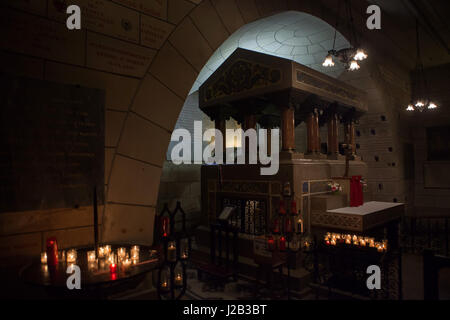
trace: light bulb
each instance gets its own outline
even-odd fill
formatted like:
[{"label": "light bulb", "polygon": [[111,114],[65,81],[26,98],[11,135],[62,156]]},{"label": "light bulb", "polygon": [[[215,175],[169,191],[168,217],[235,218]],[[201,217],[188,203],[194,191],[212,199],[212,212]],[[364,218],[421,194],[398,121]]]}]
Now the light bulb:
[{"label": "light bulb", "polygon": [[432,102],[430,102],[428,106],[428,109],[436,109],[437,107],[437,105]]},{"label": "light bulb", "polygon": [[412,104],[409,104],[407,108],[405,109],[408,111],[414,111],[415,110]]},{"label": "light bulb", "polygon": [[322,65],[325,67],[327,67],[334,66],[334,62],[333,61],[332,56],[330,53],[325,59]]},{"label": "light bulb", "polygon": [[354,60],[361,61],[367,58],[367,54],[362,49],[358,49],[356,53],[353,58]]},{"label": "light bulb", "polygon": [[424,105],[425,106],[424,102],[420,100],[419,100],[415,103],[415,107],[417,108],[417,111],[418,109],[421,113],[424,109]]},{"label": "light bulb", "polygon": [[349,67],[349,70],[352,71],[360,69],[360,67],[358,63],[356,62],[358,61],[352,60]]},{"label": "light bulb", "polygon": [[421,101],[420,100],[416,102],[415,106],[419,108],[423,107],[426,105]]}]

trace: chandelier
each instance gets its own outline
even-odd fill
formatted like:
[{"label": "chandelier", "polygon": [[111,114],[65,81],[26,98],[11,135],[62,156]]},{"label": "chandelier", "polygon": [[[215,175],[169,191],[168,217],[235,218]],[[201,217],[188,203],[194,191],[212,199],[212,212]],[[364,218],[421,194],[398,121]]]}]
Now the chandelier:
[{"label": "chandelier", "polygon": [[[364,50],[357,45],[356,47],[352,47],[346,48],[340,50],[336,50],[335,48],[337,33],[337,29],[339,24],[340,8],[340,2],[339,0],[337,17],[334,38],[333,44],[333,48],[329,50],[327,55],[322,65],[325,67],[331,67],[335,65],[332,57],[336,57],[339,61],[345,65],[346,69],[350,71],[354,71],[360,69],[358,61],[362,61],[368,57]],[[346,9],[347,17],[350,21],[350,32],[352,39],[351,39],[353,43],[358,44],[353,18],[351,7],[349,0],[345,0],[345,5]]]},{"label": "chandelier", "polygon": [[417,50],[416,67],[414,73],[414,82],[413,84],[411,101],[408,105],[406,109],[408,111],[414,111],[418,110],[420,112],[427,110],[432,110],[437,108],[437,105],[431,101],[428,95],[428,88],[423,65],[421,58],[420,52],[419,35],[419,25],[416,19],[416,36]]}]

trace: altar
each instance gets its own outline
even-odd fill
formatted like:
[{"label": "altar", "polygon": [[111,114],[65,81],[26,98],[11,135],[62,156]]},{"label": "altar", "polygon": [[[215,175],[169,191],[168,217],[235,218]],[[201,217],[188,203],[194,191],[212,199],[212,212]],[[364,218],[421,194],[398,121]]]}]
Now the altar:
[{"label": "altar", "polygon": [[[275,243],[280,244],[284,238],[291,247],[299,247],[308,241],[301,240],[313,233],[312,216],[316,209],[317,196],[330,193],[330,185],[336,181],[335,176],[345,179],[355,176],[367,177],[367,165],[356,155],[355,124],[368,109],[366,93],[345,83],[290,60],[238,48],[199,88],[199,107],[215,124],[215,128],[225,136],[227,119],[234,118],[244,131],[251,129],[269,131],[278,127],[281,132],[281,146],[278,171],[272,175],[261,175],[262,164],[248,164],[248,157],[245,164],[223,163],[202,165],[201,173],[202,216],[203,225],[197,232],[198,245],[206,252],[212,246],[209,227],[215,223],[225,207],[235,207],[234,213],[227,222],[239,231],[239,257],[254,260],[253,238],[270,235],[276,230]],[[305,139],[307,146],[305,152],[297,152],[295,141],[295,127],[303,123],[307,127]],[[348,189],[343,191],[341,207],[349,206]],[[328,131],[326,142],[320,140],[320,127],[326,127]],[[287,218],[280,220],[276,217],[287,210]],[[249,151],[246,146],[241,149],[248,156]],[[321,147],[325,142],[327,151],[323,153]],[[339,126],[345,134],[339,137]],[[223,143],[223,154],[228,153]]]}]

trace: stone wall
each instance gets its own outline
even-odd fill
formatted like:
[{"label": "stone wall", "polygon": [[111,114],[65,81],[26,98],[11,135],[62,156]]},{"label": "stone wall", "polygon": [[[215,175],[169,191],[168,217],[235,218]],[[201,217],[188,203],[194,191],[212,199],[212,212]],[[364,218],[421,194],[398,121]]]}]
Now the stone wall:
[{"label": "stone wall", "polygon": [[[69,32],[66,28],[63,1],[44,0],[28,1],[5,0],[0,5],[0,26],[2,33],[0,40],[0,71],[46,80],[102,89],[106,95],[105,177],[106,204],[101,213],[102,241],[137,241],[150,244],[153,239],[153,224],[160,182],[170,136],[184,102],[199,72],[211,54],[235,31],[245,24],[276,13],[291,10],[303,11],[319,17],[334,26],[335,16],[329,1],[215,0],[121,0],[71,1],[82,6],[82,30]],[[92,242],[92,212],[87,208],[15,213],[1,213],[1,255],[37,255],[42,249],[43,240],[50,232],[56,232],[65,246],[80,245]],[[397,54],[403,52],[397,42],[390,39],[397,35],[395,22],[384,19],[382,27],[389,31],[389,38],[381,32],[369,33],[367,41],[376,44],[384,53]],[[365,16],[364,1],[354,3],[361,16]],[[385,168],[376,175],[388,176],[397,169]],[[383,197],[391,200],[391,195],[386,192]],[[403,192],[399,189],[398,196],[401,202]],[[355,19],[363,28],[363,19]],[[395,151],[400,150],[398,145],[393,144]],[[345,37],[349,32],[339,30]],[[400,131],[394,128],[393,134]]]},{"label": "stone wall", "polygon": [[409,99],[409,75],[407,71],[399,68],[386,57],[382,57],[381,53],[374,48],[371,49],[369,60],[365,61],[363,67],[357,72],[343,74],[340,79],[367,92],[369,104],[369,110],[360,120],[356,128],[356,152],[368,166],[368,185],[372,200],[379,201],[413,203],[413,196],[412,181],[406,180],[404,173],[404,144],[410,142],[409,131],[404,122],[400,121],[400,115],[402,108]]},{"label": "stone wall", "polygon": [[[450,93],[449,89],[450,83],[450,79],[448,76],[450,73],[450,64],[426,70],[426,74],[430,93],[430,97],[440,108],[428,112],[405,114],[405,120],[409,123],[411,134],[414,140],[414,167],[415,185],[414,184],[415,197],[414,206],[423,208],[416,213],[419,214],[439,214],[443,208],[448,215],[450,207],[450,189],[440,188],[436,189],[432,188],[426,188],[424,182],[425,176],[424,167],[427,163],[434,164],[427,161],[427,144],[426,127],[450,126],[450,111],[448,107],[450,103]],[[450,170],[450,162],[443,162]]]}]

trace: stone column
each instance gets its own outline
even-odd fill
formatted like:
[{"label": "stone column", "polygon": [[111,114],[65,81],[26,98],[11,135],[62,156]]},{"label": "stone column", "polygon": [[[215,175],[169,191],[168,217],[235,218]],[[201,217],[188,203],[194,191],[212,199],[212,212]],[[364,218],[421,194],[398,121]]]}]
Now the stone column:
[{"label": "stone column", "polygon": [[328,155],[332,158],[336,158],[339,152],[338,137],[338,121],[337,114],[334,113],[329,116],[327,125],[328,129]]},{"label": "stone column", "polygon": [[253,114],[248,114],[244,116],[243,130],[246,130],[252,128],[252,129],[256,129],[256,124],[257,124],[256,120],[256,116]]},{"label": "stone column", "polygon": [[313,115],[314,115],[313,126],[313,135],[314,139],[313,144],[313,152],[317,154],[320,153],[320,137],[319,118],[319,113],[317,109],[315,109]]},{"label": "stone column", "polygon": [[[256,131],[256,124],[257,124],[256,120],[256,116],[253,114],[245,114],[243,124],[242,122],[242,127],[244,131],[248,130],[249,129],[255,129]],[[249,142],[246,138],[247,141],[245,141],[245,151],[244,149],[246,161],[249,161],[249,155],[250,151]]]},{"label": "stone column", "polygon": [[222,133],[223,141],[223,158],[225,162],[226,156],[226,121],[223,117],[219,117],[215,119],[215,129],[220,131]]},{"label": "stone column", "polygon": [[282,108],[282,115],[281,119],[282,125],[282,150],[291,152],[295,150],[295,129],[294,108],[292,107]]},{"label": "stone column", "polygon": [[313,153],[314,145],[314,113],[312,112],[308,114],[306,122],[307,126],[307,152],[308,154],[312,154]]},{"label": "stone column", "polygon": [[346,122],[344,127],[345,131],[346,140],[345,143],[350,146],[351,146],[351,154],[354,156],[356,153],[355,133],[355,128],[354,121],[352,120],[350,120]]}]

